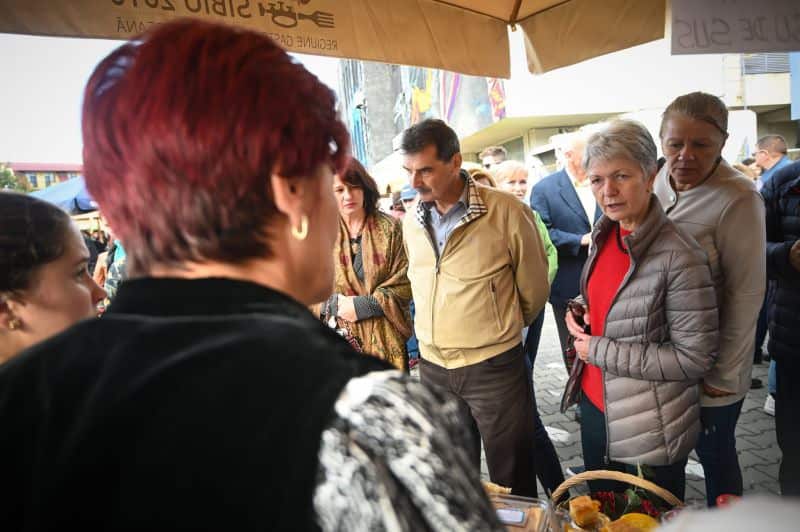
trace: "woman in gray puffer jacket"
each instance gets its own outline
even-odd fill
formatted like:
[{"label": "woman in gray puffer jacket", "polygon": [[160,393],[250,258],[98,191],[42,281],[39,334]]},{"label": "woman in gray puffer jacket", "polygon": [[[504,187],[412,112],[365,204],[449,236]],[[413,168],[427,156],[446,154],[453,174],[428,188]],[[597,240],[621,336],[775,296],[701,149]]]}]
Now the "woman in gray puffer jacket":
[{"label": "woman in gray puffer jacket", "polygon": [[[580,363],[574,366],[567,388],[570,397],[580,395],[582,445],[586,468],[624,470],[636,465],[647,465],[654,472],[654,481],[682,499],[685,491],[685,464],[701,427],[698,382],[713,364],[718,348],[718,318],[715,293],[707,257],[698,244],[669,220],[651,190],[657,169],[655,142],[644,127],[637,122],[621,120],[589,138],[583,162],[594,194],[605,215],[595,224],[590,254],[582,273],[580,306],[566,316]],[[582,308],[591,333],[586,335],[576,319]],[[614,489],[613,484],[592,484],[592,490]]]}]

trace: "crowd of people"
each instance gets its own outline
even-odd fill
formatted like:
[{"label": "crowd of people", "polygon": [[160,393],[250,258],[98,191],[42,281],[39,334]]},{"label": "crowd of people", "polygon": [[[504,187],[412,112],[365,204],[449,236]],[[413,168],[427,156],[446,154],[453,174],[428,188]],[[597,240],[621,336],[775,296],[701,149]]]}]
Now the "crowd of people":
[{"label": "crowd of people", "polygon": [[[659,133],[662,158],[648,129],[633,120],[614,120],[592,134],[569,134],[558,152],[564,168],[541,179],[497,146],[481,153],[481,168],[465,171],[457,133],[441,120],[427,119],[403,131],[400,149],[409,184],[395,196],[388,214],[378,209],[379,189],[365,167],[349,156],[349,135],[337,115],[334,94],[265,35],[204,22],[177,21],[156,26],[103,59],[86,84],[82,116],[86,183],[114,232],[102,250],[59,209],[27,195],[0,193],[0,461],[3,529],[45,530],[72,523],[84,529],[146,529],[503,530],[480,482],[481,453],[485,454],[490,480],[523,496],[552,495],[565,476],[537,408],[534,369],[548,300],[553,309],[567,378],[561,411],[576,405],[586,470],[646,470],[651,479],[683,500],[687,457],[695,449],[705,471],[707,503],[744,492],[734,431],[768,327],[777,435],[782,454],[780,483],[783,495],[800,495],[800,431],[796,422],[800,332],[800,163],[789,163],[779,136],[760,139],[754,163],[766,171],[751,179],[723,160],[729,113],[720,98],[699,92],[679,96],[665,109]],[[593,481],[591,490],[623,490],[614,483]],[[406,373],[418,360],[419,382]]]}]

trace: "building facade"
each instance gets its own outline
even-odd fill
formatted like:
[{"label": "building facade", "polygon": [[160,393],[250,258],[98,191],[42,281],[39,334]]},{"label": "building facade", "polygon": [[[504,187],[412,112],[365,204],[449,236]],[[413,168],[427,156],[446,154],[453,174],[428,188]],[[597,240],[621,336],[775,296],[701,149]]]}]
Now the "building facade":
[{"label": "building facade", "polygon": [[[359,83],[339,87],[344,102],[358,90],[365,111],[358,131],[351,126],[355,144],[363,143],[366,167],[380,169],[379,183],[394,179],[399,170],[390,155],[397,147],[399,133],[411,124],[428,117],[442,118],[459,133],[465,160],[477,161],[477,154],[486,146],[503,145],[511,158],[534,165],[534,155],[544,166],[544,171],[554,171],[556,163],[551,137],[583,126],[617,117],[630,117],[642,121],[657,138],[661,112],[678,95],[700,90],[719,96],[731,111],[731,135],[723,155],[733,163],[750,155],[758,138],[767,134],[779,134],[785,137],[794,157],[799,156],[800,122],[790,119],[790,79],[788,53],[740,54],[671,55],[669,41],[665,39],[648,43],[539,75],[529,73],[521,35],[511,31],[511,78],[507,80],[481,78],[428,69],[390,65],[378,65],[392,77],[392,83],[369,83],[364,73]],[[387,115],[390,108],[395,120],[373,120],[373,116]],[[363,62],[361,67],[366,73],[377,64]]]},{"label": "building facade", "polygon": [[7,165],[12,169],[17,176],[25,180],[30,186],[32,191],[41,190],[57,183],[81,176],[83,170],[81,164],[47,163],[12,162]]}]

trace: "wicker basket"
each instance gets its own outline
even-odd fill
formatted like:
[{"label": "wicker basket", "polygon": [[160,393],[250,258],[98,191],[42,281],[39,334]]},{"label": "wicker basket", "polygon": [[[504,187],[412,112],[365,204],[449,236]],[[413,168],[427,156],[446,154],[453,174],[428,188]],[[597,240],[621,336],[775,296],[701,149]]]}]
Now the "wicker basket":
[{"label": "wicker basket", "polygon": [[645,489],[654,494],[675,508],[683,506],[683,502],[667,490],[649,481],[634,475],[615,471],[603,470],[594,470],[580,473],[566,480],[554,490],[551,496],[554,506],[557,505],[557,501],[566,493],[568,489],[577,485],[583,482],[595,480],[611,480],[618,481],[636,486]]},{"label": "wicker basket", "polygon": [[671,504],[675,508],[683,507],[683,502],[673,494],[661,487],[649,481],[637,476],[617,471],[609,471],[605,469],[599,469],[594,471],[586,471],[567,479],[558,486],[550,497],[554,505],[568,489],[572,488],[583,482],[591,480],[615,480],[644,489],[664,500],[667,504]]},{"label": "wicker basket", "polygon": [[648,491],[660,498],[674,509],[684,507],[683,503],[670,492],[647,480],[630,474],[615,471],[603,470],[594,470],[578,474],[564,481],[551,495],[552,505],[551,521],[550,525],[553,532],[562,532],[566,530],[595,530],[596,528],[585,529],[572,522],[569,514],[567,502],[557,503],[568,490],[583,482],[595,480],[610,480],[630,484]]}]

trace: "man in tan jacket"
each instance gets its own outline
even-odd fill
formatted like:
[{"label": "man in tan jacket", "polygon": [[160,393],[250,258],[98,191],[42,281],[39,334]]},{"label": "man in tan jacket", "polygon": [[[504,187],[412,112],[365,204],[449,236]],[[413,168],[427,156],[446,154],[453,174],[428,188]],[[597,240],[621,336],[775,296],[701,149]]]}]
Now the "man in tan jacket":
[{"label": "man in tan jacket", "polygon": [[403,162],[412,186],[419,192],[420,200],[415,210],[404,218],[404,239],[409,262],[408,274],[416,307],[415,327],[421,355],[420,373],[422,382],[444,388],[461,400],[471,413],[484,444],[491,481],[513,488],[514,494],[535,496],[537,492],[533,454],[532,390],[528,380],[521,343],[521,330],[534,320],[544,306],[549,292],[547,259],[531,210],[508,193],[477,185],[461,168],[462,159],[457,134],[441,120],[426,120],[404,131],[402,142]]}]

